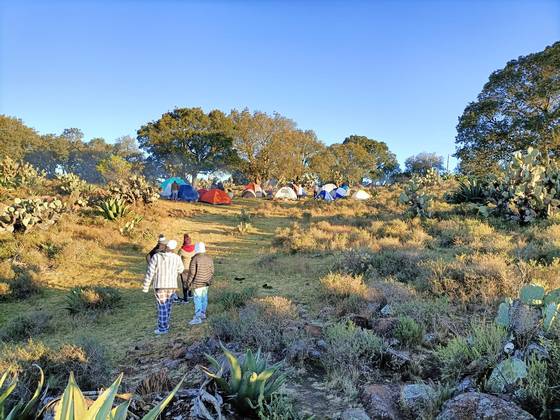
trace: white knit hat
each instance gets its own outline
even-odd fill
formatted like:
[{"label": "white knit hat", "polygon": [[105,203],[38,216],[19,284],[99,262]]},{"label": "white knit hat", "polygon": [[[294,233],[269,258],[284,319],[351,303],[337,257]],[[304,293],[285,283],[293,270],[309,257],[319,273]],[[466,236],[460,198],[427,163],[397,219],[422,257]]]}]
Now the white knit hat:
[{"label": "white knit hat", "polygon": [[205,253],[206,252],[206,248],[204,243],[202,242],[197,242],[195,245],[195,254],[201,253]]},{"label": "white knit hat", "polygon": [[167,239],[166,239],[164,234],[160,234],[158,238],[158,242],[162,243],[166,243],[167,241]]},{"label": "white knit hat", "polygon": [[170,250],[174,250],[177,246],[177,242],[174,240],[169,240],[167,243],[167,248]]}]

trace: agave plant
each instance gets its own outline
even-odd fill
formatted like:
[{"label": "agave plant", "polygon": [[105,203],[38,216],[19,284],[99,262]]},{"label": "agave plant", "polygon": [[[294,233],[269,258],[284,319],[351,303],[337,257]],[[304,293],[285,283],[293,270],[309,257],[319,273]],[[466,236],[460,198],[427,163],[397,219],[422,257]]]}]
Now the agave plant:
[{"label": "agave plant", "polygon": [[222,344],[222,349],[230,368],[228,377],[224,377],[224,366],[214,358],[209,355],[205,356],[215,370],[214,372],[205,367],[202,368],[205,374],[209,377],[215,380],[220,390],[231,400],[233,404],[244,410],[253,410],[270,400],[273,394],[277,392],[286,380],[286,376],[279,373],[280,364],[268,365],[268,359],[262,356],[260,348],[255,355],[249,348],[246,352],[242,363],[229,351]]},{"label": "agave plant", "polygon": [[[128,415],[129,399],[113,408],[114,403],[123,375],[122,373],[110,387],[105,390],[89,407],[85,398],[75,381],[73,374],[71,372],[68,384],[62,396],[55,406],[55,420],[125,420]],[[170,394],[144,416],[142,420],[156,420],[172,399],[184,381],[184,377]]]},{"label": "agave plant", "polygon": [[100,214],[106,219],[112,221],[125,216],[128,214],[129,209],[124,200],[116,198],[111,198],[101,202],[97,207]]},{"label": "agave plant", "polygon": [[457,204],[464,203],[470,203],[485,204],[489,202],[487,191],[488,185],[483,181],[473,178],[469,178],[460,182],[458,188],[449,195],[448,200],[451,203]]},{"label": "agave plant", "polygon": [[[34,393],[29,401],[22,399],[13,407],[7,415],[5,412],[5,404],[7,399],[16,388],[18,380],[17,375],[12,376],[11,382],[0,396],[0,419],[7,420],[30,420],[36,418],[37,411],[40,401],[40,397],[44,383],[44,374],[42,370],[38,365],[33,365],[39,369],[40,374],[38,383]],[[0,378],[0,390],[10,375],[10,371],[6,371]]]}]

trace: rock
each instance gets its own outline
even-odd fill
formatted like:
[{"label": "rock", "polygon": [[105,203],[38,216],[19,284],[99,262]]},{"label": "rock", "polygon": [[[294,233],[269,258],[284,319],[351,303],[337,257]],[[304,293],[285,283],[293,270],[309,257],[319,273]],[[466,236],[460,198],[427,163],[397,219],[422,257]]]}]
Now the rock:
[{"label": "rock", "polygon": [[316,343],[317,348],[321,350],[325,350],[329,347],[328,346],[324,339],[323,341],[322,338],[320,341],[319,339]]},{"label": "rock", "polygon": [[308,336],[313,337],[321,337],[323,332],[323,328],[321,325],[313,324],[307,324],[303,327]]},{"label": "rock", "polygon": [[510,326],[513,332],[518,336],[526,337],[531,336],[539,329],[540,313],[538,309],[525,304],[520,301],[515,301],[510,310]]},{"label": "rock", "polygon": [[377,384],[367,386],[360,395],[368,414],[372,420],[397,420],[402,418],[398,410],[399,387],[395,385],[386,385]]},{"label": "rock", "polygon": [[395,317],[389,317],[387,318],[378,318],[373,320],[371,324],[371,329],[378,335],[385,337],[391,336],[399,323],[399,319]]},{"label": "rock", "polygon": [[457,396],[445,403],[441,412],[435,420],[471,420],[475,419],[486,420],[534,420],[534,417],[514,404],[488,394],[473,392],[468,392]]},{"label": "rock", "polygon": [[477,388],[476,386],[476,382],[474,378],[470,376],[466,376],[461,382],[459,382],[455,388],[455,395],[462,394],[468,392],[475,392]]},{"label": "rock", "polygon": [[388,317],[394,315],[394,311],[391,305],[385,305],[381,310],[380,312],[382,316]]},{"label": "rock", "polygon": [[301,339],[295,341],[287,348],[286,353],[287,358],[292,361],[301,360],[309,353],[309,349],[307,344],[305,340]]},{"label": "rock", "polygon": [[371,419],[362,408],[352,408],[345,410],[340,416],[340,420],[371,420]]},{"label": "rock", "polygon": [[179,364],[180,364],[180,360],[174,360],[168,359],[163,361],[163,364],[167,369],[172,370],[176,369]]},{"label": "rock", "polygon": [[400,402],[403,409],[408,413],[419,413],[424,406],[425,408],[435,396],[434,390],[428,385],[420,383],[418,384],[410,384],[404,385],[401,389]]},{"label": "rock", "polygon": [[362,316],[356,315],[354,315],[349,319],[357,326],[364,329],[371,329],[371,324],[368,318]]},{"label": "rock", "polygon": [[316,360],[321,358],[321,352],[317,350],[313,349],[311,351],[310,349],[308,356],[313,359],[317,359]]},{"label": "rock", "polygon": [[532,354],[533,355],[539,360],[548,360],[550,356],[548,351],[545,347],[540,345],[536,343],[530,343],[527,347],[525,352],[525,356],[529,358]]}]

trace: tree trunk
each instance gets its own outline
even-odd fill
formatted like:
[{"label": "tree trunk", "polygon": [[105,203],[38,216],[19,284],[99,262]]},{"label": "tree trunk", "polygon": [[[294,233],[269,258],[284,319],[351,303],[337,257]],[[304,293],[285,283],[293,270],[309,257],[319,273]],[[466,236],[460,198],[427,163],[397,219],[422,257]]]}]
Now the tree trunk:
[{"label": "tree trunk", "polygon": [[197,179],[198,174],[197,172],[193,172],[192,174],[191,172],[191,184],[194,188],[195,187]]}]

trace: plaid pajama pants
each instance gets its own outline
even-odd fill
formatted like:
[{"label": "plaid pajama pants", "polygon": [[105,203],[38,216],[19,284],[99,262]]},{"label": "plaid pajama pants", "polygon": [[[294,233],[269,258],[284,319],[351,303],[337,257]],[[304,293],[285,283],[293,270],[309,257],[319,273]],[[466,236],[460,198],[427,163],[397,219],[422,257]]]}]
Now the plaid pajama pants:
[{"label": "plaid pajama pants", "polygon": [[172,297],[175,292],[175,289],[156,289],[155,292],[157,310],[158,322],[158,330],[166,333],[169,329],[169,322],[171,314],[172,304],[173,302]]}]

